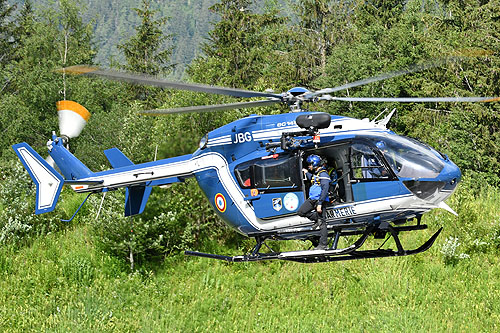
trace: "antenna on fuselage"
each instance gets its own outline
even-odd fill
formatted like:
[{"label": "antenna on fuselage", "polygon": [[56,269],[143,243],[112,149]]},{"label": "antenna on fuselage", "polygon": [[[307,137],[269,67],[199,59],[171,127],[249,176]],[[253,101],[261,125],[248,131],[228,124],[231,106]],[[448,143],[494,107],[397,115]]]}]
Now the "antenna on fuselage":
[{"label": "antenna on fuselage", "polygon": [[378,121],[375,120],[380,116],[387,111],[387,107],[383,112],[378,115],[372,122],[378,127],[386,128],[388,123],[396,111],[396,108],[393,108],[393,109],[387,116],[382,119]]}]

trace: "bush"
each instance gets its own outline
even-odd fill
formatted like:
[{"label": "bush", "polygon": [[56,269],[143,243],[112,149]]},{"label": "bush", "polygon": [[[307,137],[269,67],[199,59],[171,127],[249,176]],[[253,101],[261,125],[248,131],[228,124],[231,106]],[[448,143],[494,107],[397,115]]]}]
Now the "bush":
[{"label": "bush", "polygon": [[[217,217],[199,189],[195,181],[189,180],[184,184],[176,184],[167,190],[154,188],[144,214],[132,217],[124,218],[124,191],[111,192],[107,194],[99,218],[92,223],[95,240],[99,247],[104,251],[124,259],[130,260],[130,254],[133,254],[134,262],[142,263],[146,261],[164,258],[168,254],[176,253],[194,247],[198,248],[203,246],[204,239],[219,237],[222,239],[227,238],[228,231],[233,234]],[[93,217],[97,214],[100,203],[100,197],[90,197]]]},{"label": "bush", "polygon": [[445,240],[440,252],[443,254],[445,264],[450,264],[452,265],[457,264],[459,260],[471,258],[468,254],[463,253],[459,253],[458,249],[461,244],[458,237],[450,237]]},{"label": "bush", "polygon": [[[466,173],[456,193],[450,198],[449,203],[458,213],[458,217],[455,217],[450,214],[437,211],[430,214],[428,218],[434,217],[438,224],[444,227],[445,233],[449,236],[446,240],[441,251],[444,256],[445,263],[457,263],[465,254],[470,255],[492,252],[497,252],[500,248],[500,216],[498,206],[498,202],[500,202],[500,189],[482,182],[478,182],[478,178],[473,175]],[[459,246],[462,251],[457,251]]]},{"label": "bush", "polygon": [[0,162],[0,244],[10,243],[15,244],[28,240],[32,237],[49,233],[60,229],[62,225],[56,213],[50,213],[39,215],[34,215],[35,199],[35,191],[36,187],[19,161],[15,160]]}]

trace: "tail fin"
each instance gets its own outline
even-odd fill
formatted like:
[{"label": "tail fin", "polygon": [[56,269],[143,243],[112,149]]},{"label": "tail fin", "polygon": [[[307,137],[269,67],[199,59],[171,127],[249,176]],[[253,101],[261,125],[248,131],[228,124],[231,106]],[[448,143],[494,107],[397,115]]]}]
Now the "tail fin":
[{"label": "tail fin", "polygon": [[146,186],[130,186],[126,188],[125,214],[126,217],[135,215],[140,214],[144,211],[151,192],[152,188],[151,186]]},{"label": "tail fin", "polygon": [[54,210],[58,200],[64,181],[63,177],[52,167],[35,151],[26,143],[20,143],[12,146],[15,152],[18,156],[34,182],[36,185],[36,206],[35,213],[38,214],[49,212]]},{"label": "tail fin", "polygon": [[[144,210],[149,198],[152,188],[151,186],[147,186],[144,184],[140,184],[142,185],[129,186],[126,188],[126,192],[125,197],[126,197],[125,206],[125,216],[131,216],[141,214]],[[104,153],[113,168],[117,168],[130,166],[135,164],[127,157],[117,148],[113,148],[104,151]]]},{"label": "tail fin", "polygon": [[127,157],[117,148],[110,148],[112,149],[105,150],[104,153],[113,168],[125,167],[126,166],[134,165],[134,163]]}]

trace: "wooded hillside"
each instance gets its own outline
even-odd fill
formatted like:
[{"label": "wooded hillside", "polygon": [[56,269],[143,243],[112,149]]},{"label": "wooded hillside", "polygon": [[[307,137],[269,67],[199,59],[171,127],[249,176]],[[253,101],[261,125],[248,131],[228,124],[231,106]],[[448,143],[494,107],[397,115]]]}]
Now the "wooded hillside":
[{"label": "wooded hillside", "polygon": [[[181,78],[186,67],[194,58],[200,54],[201,46],[206,39],[212,23],[218,20],[217,16],[209,9],[217,0],[170,0],[168,1],[152,1],[151,7],[159,11],[160,16],[173,18],[162,29],[165,33],[172,34],[173,38],[167,46],[173,47],[171,60],[176,66],[172,74],[174,77]],[[100,1],[88,0],[77,1],[83,22],[89,23],[93,31],[92,40],[96,47],[97,53],[95,57],[95,62],[108,66],[117,61],[121,63],[124,59],[117,48],[118,44],[132,36],[134,32],[133,26],[139,23],[138,17],[134,15],[133,8],[140,7],[140,0],[104,0]],[[279,5],[283,10],[281,15],[290,16],[295,15],[292,9],[296,0],[280,1]],[[57,1],[51,0],[32,1],[35,8],[46,6]],[[260,11],[264,6],[266,0],[259,0],[250,6]],[[7,2],[21,7],[24,2],[23,0],[12,0]]]}]

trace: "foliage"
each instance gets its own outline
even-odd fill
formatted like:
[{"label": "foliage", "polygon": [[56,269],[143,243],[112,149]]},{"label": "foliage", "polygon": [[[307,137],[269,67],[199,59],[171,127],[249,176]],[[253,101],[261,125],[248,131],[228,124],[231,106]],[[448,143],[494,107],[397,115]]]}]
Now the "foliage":
[{"label": "foliage", "polygon": [[[413,64],[424,63],[445,57],[461,57],[458,62],[449,61],[438,68],[345,90],[339,95],[378,97],[498,96],[498,86],[487,83],[497,75],[500,64],[497,52],[500,46],[498,19],[493,13],[494,1],[482,5],[475,2],[463,7],[452,1],[441,6],[434,2],[408,1],[402,11],[401,2],[390,10],[382,10],[389,2],[366,3],[355,8],[349,17],[349,39],[339,41],[332,50],[326,66],[326,76],[318,77],[312,85],[319,87],[333,87],[407,67]],[[447,154],[463,170],[473,170],[485,175],[492,184],[498,182],[500,174],[497,161],[499,154],[497,145],[499,120],[498,103],[431,103],[409,104],[381,103],[337,103],[320,109],[336,114],[342,114],[362,118],[366,117],[373,118],[385,109],[397,108],[398,113],[390,127],[398,133],[416,137]]]},{"label": "foliage", "polygon": [[141,20],[141,24],[135,28],[136,34],[126,41],[117,46],[119,50],[123,52],[126,62],[123,68],[130,71],[152,75],[165,74],[172,68],[172,65],[168,65],[169,59],[172,53],[171,48],[165,48],[164,43],[173,37],[172,35],[164,34],[161,28],[168,21],[166,17],[158,19],[153,18],[158,11],[150,8],[151,4],[151,0],[142,0],[142,8],[135,8],[133,9]]},{"label": "foliage", "polygon": [[[190,66],[188,73],[190,80],[209,84],[226,85],[263,91],[270,88],[280,93],[298,84],[310,87],[332,87],[448,55],[482,55],[427,71],[363,86],[340,92],[351,96],[410,96],[499,95],[498,80],[498,25],[494,2],[476,3],[403,1],[347,2],[317,0],[300,2],[295,21],[285,17],[274,0],[259,8],[254,1],[222,0],[212,6],[211,17],[217,17],[202,52]],[[92,43],[92,23],[84,24],[77,2],[64,0],[32,12],[29,2],[19,14],[8,13],[14,20],[11,32],[14,39],[12,62],[1,70],[8,83],[0,96],[0,125],[2,132],[2,166],[7,170],[15,157],[9,145],[24,140],[38,150],[43,147],[51,131],[57,128],[54,105],[64,95],[85,105],[93,115],[81,137],[71,142],[71,150],[94,171],[106,168],[107,162],[101,151],[115,146],[136,163],[194,152],[201,136],[214,129],[251,113],[263,114],[283,112],[277,107],[171,116],[159,119],[138,116],[136,111],[160,106],[169,107],[230,102],[232,98],[186,92],[145,90],[152,98],[130,93],[127,85],[97,79],[63,76],[52,71],[64,65],[92,63],[97,51]],[[130,234],[130,220],[123,218],[123,194],[110,193],[107,209],[89,230],[100,248],[125,260],[132,247],[139,262],[174,254],[181,248],[216,246],[210,238],[239,244],[240,238],[223,226],[193,181],[186,184],[153,192],[145,213],[133,219],[134,233]],[[448,154],[466,174],[467,190],[456,195],[457,207],[469,207],[466,202],[478,200],[488,206],[488,190],[482,194],[478,189],[489,184],[497,185],[500,173],[498,158],[498,106],[494,104],[412,104],[397,105],[398,113],[390,127],[397,132],[416,137]],[[136,34],[122,44],[122,50],[129,52],[127,68],[154,74],[168,69],[169,43],[181,37],[159,33],[175,25],[154,2],[144,1],[141,8],[123,15],[136,24]],[[480,212],[463,208],[461,215],[466,216],[448,237],[458,238],[464,253],[496,251],[498,227],[474,228]],[[315,109],[362,118],[375,116],[386,108],[397,107],[393,104],[333,103],[326,105],[315,105]],[[81,198],[63,193],[61,209],[65,215],[71,215]],[[19,242],[33,234],[32,222],[25,225],[19,221],[16,227]],[[100,202],[94,197],[92,209],[83,211],[77,221],[93,219]],[[33,204],[26,194],[20,206],[22,221]],[[55,220],[42,230],[60,230],[59,223]],[[191,4],[190,10],[209,5]],[[139,57],[137,52],[145,50],[148,57]]]},{"label": "foliage", "polygon": [[357,1],[347,2],[324,0],[306,0],[298,3],[297,10],[297,15],[299,20],[298,29],[300,43],[295,48],[303,52],[301,66],[309,71],[307,79],[312,80],[319,75],[325,76],[326,72],[327,58],[331,56],[334,49],[338,44],[351,42],[354,22],[351,17]]},{"label": "foliage", "polygon": [[[92,223],[96,245],[104,251],[125,259],[129,257],[131,251],[134,256],[134,260],[140,264],[156,258],[162,259],[166,256],[190,248],[203,246],[203,240],[207,237],[219,237],[221,242],[229,237],[229,229],[217,221],[210,207],[197,186],[192,180],[185,185],[175,185],[167,190],[155,189],[150,197],[147,210],[143,215],[131,217],[124,217],[123,210],[124,197],[122,193],[111,192],[107,195],[101,210],[100,216]],[[100,198],[95,197],[90,199],[91,212],[90,216],[97,216],[100,206]]]},{"label": "foliage", "polygon": [[[14,6],[10,6],[7,2],[7,0],[0,0],[0,69],[11,60],[11,58],[13,51],[14,38],[13,33],[14,28],[11,20],[9,16],[11,16],[16,7]],[[4,85],[2,82],[2,86]]]},{"label": "foliage", "polygon": [[91,63],[94,52],[91,46],[91,39],[89,27],[83,24],[78,16],[78,7],[69,1],[60,1],[60,7],[48,9],[38,14],[36,19],[24,17],[16,31],[17,46],[15,57],[6,72],[10,79],[8,89],[5,94],[0,95],[1,104],[0,126],[3,130],[1,141],[3,150],[7,150],[13,142],[25,141],[37,148],[44,146],[51,131],[57,128],[55,113],[55,103],[59,100],[66,97],[66,90],[70,90],[67,95],[71,97],[71,88],[77,89],[78,85],[66,86],[66,78],[53,71],[61,66],[85,63]]},{"label": "foliage", "polygon": [[[171,74],[178,79],[183,76],[186,67],[200,52],[200,45],[205,39],[210,28],[211,22],[215,21],[216,17],[208,8],[214,4],[217,0],[178,1],[174,1],[151,1],[150,10],[157,11],[158,17],[170,17],[175,19],[167,20],[160,30],[166,35],[171,35],[171,39],[165,43],[168,48],[172,48],[171,63],[176,65]],[[115,63],[124,63],[125,59],[116,47],[136,34],[135,28],[141,24],[141,19],[132,8],[140,7],[141,1],[137,0],[112,0],[94,1],[84,0],[88,7],[86,11],[82,13],[85,23],[93,20],[94,40],[98,47],[98,52],[94,61],[104,66],[109,66]]]},{"label": "foliage", "polygon": [[220,20],[214,24],[213,28],[209,33],[209,41],[203,45],[204,56],[196,59],[187,72],[197,81],[240,88],[252,86],[262,74],[261,72],[269,52],[273,50],[277,43],[274,38],[278,36],[272,32],[284,23],[284,19],[278,16],[278,10],[272,7],[262,14],[252,12],[250,7],[251,1],[247,0],[223,0],[209,8],[220,16]]},{"label": "foliage", "polygon": [[[0,330],[11,331],[305,331],[400,331],[498,331],[500,277],[498,273],[500,242],[498,135],[498,105],[433,104],[400,106],[391,128],[400,133],[415,136],[448,154],[463,169],[463,181],[448,203],[460,216],[437,210],[422,217],[431,230],[400,235],[405,246],[418,246],[440,227],[444,228],[435,245],[423,254],[408,257],[309,265],[281,262],[232,264],[201,258],[185,258],[178,252],[187,249],[225,254],[239,254],[252,244],[224,226],[192,179],[165,189],[154,189],[145,212],[132,219],[123,217],[124,192],[109,192],[97,220],[100,198],[94,195],[71,224],[61,224],[59,217],[70,217],[84,197],[65,190],[55,213],[33,216],[35,188],[9,146],[24,140],[41,152],[51,131],[57,128],[54,103],[62,97],[65,83],[68,98],[78,101],[92,112],[91,120],[81,136],[70,144],[77,157],[94,170],[107,168],[102,150],[116,145],[136,163],[151,160],[158,148],[157,158],[193,153],[202,134],[252,112],[264,114],[281,110],[260,109],[172,116],[160,119],[138,117],[135,112],[155,103],[170,107],[228,101],[232,99],[185,92],[158,91],[157,101],[137,100],[127,92],[126,85],[85,78],[63,78],[52,70],[65,64],[92,63],[95,55],[89,25],[83,24],[77,7],[73,1],[62,1],[47,8],[13,17],[11,63],[1,68],[0,125],[2,149],[0,155]],[[216,13],[233,15],[214,25],[214,38],[205,45],[213,54],[200,55],[190,68],[191,80],[212,84],[228,84],[251,89],[284,91],[294,84],[316,87],[332,87],[445,55],[463,54],[465,48],[484,55],[437,69],[344,91],[348,95],[393,96],[500,95],[498,84],[499,52],[498,1],[451,1],[398,1],[342,2],[334,1],[303,1],[302,17],[295,23],[281,17],[273,4],[259,12],[249,1],[220,1]],[[318,108],[332,113],[371,118],[390,105],[352,104],[332,104]],[[201,11],[208,6],[207,1],[187,1],[184,8]],[[137,265],[132,274],[126,264],[132,248]],[[131,22],[138,22],[137,13],[115,11]],[[243,12],[221,4],[250,4]],[[295,250],[305,244],[294,242],[283,245]],[[309,14],[326,15],[317,22]],[[199,29],[201,23],[192,23],[192,29]],[[98,1],[93,9],[106,5]],[[380,244],[369,238],[368,245]],[[120,38],[118,31],[109,38]],[[232,31],[233,23],[241,31]],[[167,29],[176,25],[170,20]]]},{"label": "foliage", "polygon": [[467,254],[482,253],[491,251],[495,253],[499,248],[498,234],[500,230],[500,211],[495,207],[495,203],[500,200],[498,188],[487,184],[486,182],[478,183],[477,179],[466,173],[461,187],[453,197],[451,204],[457,207],[458,218],[448,222],[453,226],[454,237],[458,237],[463,245]]},{"label": "foliage", "polygon": [[35,196],[35,187],[21,164],[13,160],[1,164],[0,175],[0,247],[9,244],[17,245],[22,244],[38,236],[53,232],[61,229],[62,224],[56,214],[51,213],[40,216],[34,216]]},{"label": "foliage", "polygon": [[470,258],[470,256],[464,253],[459,253],[458,248],[461,244],[460,242],[459,244],[459,239],[455,237],[450,237],[445,240],[440,252],[443,254],[444,258],[444,263],[447,264],[454,264],[458,263],[458,261],[462,259],[466,259]]}]

